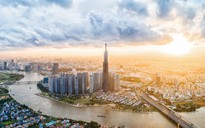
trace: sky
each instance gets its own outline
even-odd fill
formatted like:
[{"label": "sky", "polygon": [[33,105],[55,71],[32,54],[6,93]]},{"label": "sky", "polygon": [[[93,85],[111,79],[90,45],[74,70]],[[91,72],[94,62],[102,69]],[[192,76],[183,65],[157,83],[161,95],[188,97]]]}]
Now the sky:
[{"label": "sky", "polygon": [[32,49],[50,49],[61,50],[66,48],[74,50],[88,48],[98,48],[103,47],[104,43],[108,43],[108,46],[118,49],[124,49],[128,47],[132,49],[138,50],[145,49],[149,50],[154,49],[157,51],[165,52],[169,51],[173,53],[174,48],[179,54],[186,53],[192,47],[197,47],[202,48],[205,44],[205,0],[123,0],[0,0],[0,53],[5,53],[24,50],[30,51]]}]

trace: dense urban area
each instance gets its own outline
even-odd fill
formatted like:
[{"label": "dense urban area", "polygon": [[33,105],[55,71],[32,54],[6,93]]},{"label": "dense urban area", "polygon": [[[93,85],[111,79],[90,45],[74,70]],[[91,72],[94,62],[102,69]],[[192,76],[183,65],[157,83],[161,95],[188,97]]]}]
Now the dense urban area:
[{"label": "dense urban area", "polygon": [[[137,112],[141,112],[156,111],[157,109],[145,99],[142,97],[143,93],[149,96],[152,100],[165,106],[169,109],[179,112],[190,112],[195,111],[199,108],[205,106],[205,68],[203,63],[192,61],[190,63],[186,63],[186,59],[182,60],[162,61],[151,60],[147,61],[137,61],[129,60],[125,63],[112,59],[109,68],[109,72],[105,70],[107,60],[105,58],[103,65],[94,59],[92,60],[72,59],[62,59],[58,58],[47,60],[45,58],[33,59],[23,58],[25,59],[7,60],[2,60],[0,63],[0,69],[3,71],[12,71],[37,72],[44,76],[44,77],[37,85],[42,92],[36,95],[54,100],[78,107],[107,105],[116,110],[121,110]],[[27,107],[18,103],[5,93],[6,94],[1,94],[1,125],[13,127],[12,126],[24,125],[29,126],[38,125],[39,127],[48,126],[46,127],[52,126],[85,127],[91,125],[100,126],[94,122],[88,123],[81,121],[74,121],[70,119],[60,119],[52,117],[49,117],[33,111]],[[10,73],[0,73],[0,83],[2,87],[14,83],[23,78],[22,74],[16,76]],[[106,77],[110,80],[107,87],[103,86]],[[105,77],[106,73],[110,76]],[[105,117],[107,115],[99,115]]]}]

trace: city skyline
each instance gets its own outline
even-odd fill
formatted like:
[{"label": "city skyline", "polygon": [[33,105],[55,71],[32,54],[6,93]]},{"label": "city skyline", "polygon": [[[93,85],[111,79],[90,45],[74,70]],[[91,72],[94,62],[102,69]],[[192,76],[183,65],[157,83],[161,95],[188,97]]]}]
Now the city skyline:
[{"label": "city skyline", "polygon": [[157,128],[204,128],[205,108],[205,11],[205,0],[0,0],[0,127],[29,127],[42,128],[46,127],[53,128],[61,127],[84,128]]}]

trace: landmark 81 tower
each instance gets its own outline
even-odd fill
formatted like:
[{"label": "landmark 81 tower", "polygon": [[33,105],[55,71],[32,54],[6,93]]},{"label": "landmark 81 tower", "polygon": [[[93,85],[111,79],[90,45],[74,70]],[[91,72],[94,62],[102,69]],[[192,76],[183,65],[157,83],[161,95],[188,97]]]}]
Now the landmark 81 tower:
[{"label": "landmark 81 tower", "polygon": [[105,44],[104,60],[103,65],[103,76],[102,87],[103,91],[107,92],[109,89],[109,78],[108,63],[108,57],[107,44]]}]

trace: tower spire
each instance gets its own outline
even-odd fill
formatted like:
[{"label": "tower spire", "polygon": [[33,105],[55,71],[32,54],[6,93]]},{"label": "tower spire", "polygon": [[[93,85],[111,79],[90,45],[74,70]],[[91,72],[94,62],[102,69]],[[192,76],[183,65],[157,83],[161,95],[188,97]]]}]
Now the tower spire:
[{"label": "tower spire", "polygon": [[105,50],[107,50],[107,43],[105,43]]}]

